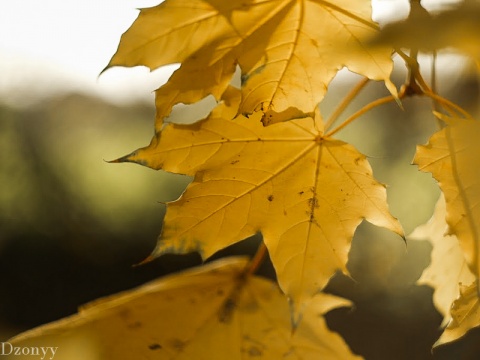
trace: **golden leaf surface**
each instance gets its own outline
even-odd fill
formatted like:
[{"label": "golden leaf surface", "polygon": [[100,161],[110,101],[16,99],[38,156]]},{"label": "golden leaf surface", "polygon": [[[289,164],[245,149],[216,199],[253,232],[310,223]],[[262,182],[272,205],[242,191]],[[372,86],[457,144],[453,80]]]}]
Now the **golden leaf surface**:
[{"label": "golden leaf surface", "polygon": [[173,275],[151,282],[136,289],[98,300],[80,309],[78,314],[24,333],[8,341],[14,346],[26,347],[51,345],[57,347],[55,360],[75,360],[79,359],[100,360],[114,359],[119,360],[146,359],[199,360],[228,359],[235,360],[258,359],[272,360],[283,359],[311,360],[318,359],[358,360],[362,358],[354,355],[339,335],[329,330],[322,315],[334,308],[349,306],[349,301],[330,295],[322,294],[315,298],[310,307],[306,311],[308,315],[292,335],[288,302],[274,282],[263,278],[243,275],[247,260],[243,258],[226,258],[204,266]]},{"label": "golden leaf surface", "polygon": [[477,286],[477,280],[468,286],[464,285],[460,287],[460,297],[456,300],[453,303],[451,311],[452,319],[449,324],[435,344],[434,347],[442,345],[459,339],[465,335],[469,330],[480,326],[480,313],[479,290]]},{"label": "golden leaf surface", "polygon": [[448,126],[433,135],[426,146],[418,146],[414,161],[421,171],[432,173],[433,177],[437,180],[446,200],[446,221],[448,225],[448,234],[456,235],[459,241],[468,265],[477,278],[479,274],[480,217],[480,122],[474,120],[448,119]]},{"label": "golden leaf surface", "polygon": [[446,211],[445,199],[442,193],[437,203],[432,218],[425,224],[419,226],[406,238],[409,240],[423,240],[427,239],[433,246],[430,265],[426,268],[417,283],[431,286],[435,290],[433,300],[436,307],[444,317],[443,326],[451,319],[450,312],[453,301],[460,295],[459,288],[460,284],[470,284],[475,280],[475,276],[470,272],[463,253],[456,236],[447,234]]},{"label": "golden leaf surface", "polygon": [[242,101],[239,112],[245,114],[263,111],[265,124],[313,115],[315,108],[324,96],[328,85],[338,70],[345,66],[353,71],[375,80],[383,80],[390,91],[395,95],[397,90],[389,78],[392,68],[391,47],[368,48],[364,40],[378,31],[377,25],[371,21],[371,0],[339,0],[335,1],[317,0],[231,0],[167,0],[158,6],[141,10],[140,15],[122,37],[118,48],[107,67],[144,65],[152,70],[170,63],[182,63],[169,82],[157,91],[157,117],[160,124],[176,103],[194,103],[212,93],[219,100],[238,64],[242,72]]},{"label": "golden leaf surface", "polygon": [[261,231],[275,268],[280,286],[296,305],[302,304],[323,288],[337,269],[347,273],[346,265],[352,237],[357,226],[365,219],[376,225],[390,229],[399,234],[403,234],[400,224],[388,211],[385,187],[374,179],[369,164],[364,155],[345,142],[322,136],[323,123],[320,117],[299,119],[264,127],[258,119],[239,117],[232,121],[225,114],[235,112],[235,108],[223,104],[206,119],[192,125],[168,124],[152,141],[150,145],[118,160],[138,163],[156,169],[196,176],[179,200],[168,204],[161,237],[151,257],[169,253],[184,253],[197,251],[205,258],[230,245]]}]

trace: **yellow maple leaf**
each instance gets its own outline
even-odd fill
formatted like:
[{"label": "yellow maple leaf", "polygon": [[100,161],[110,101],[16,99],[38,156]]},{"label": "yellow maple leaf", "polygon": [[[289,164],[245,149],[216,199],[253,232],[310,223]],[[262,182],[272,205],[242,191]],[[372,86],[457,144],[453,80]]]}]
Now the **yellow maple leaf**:
[{"label": "yellow maple leaf", "polygon": [[446,200],[446,221],[449,227],[448,234],[454,234],[458,238],[467,262],[472,272],[478,277],[480,268],[479,257],[480,235],[480,144],[480,122],[473,120],[444,118],[449,125],[433,135],[426,146],[418,146],[414,161],[423,172],[431,172],[434,178],[438,181]]},{"label": "yellow maple leaf", "polygon": [[56,347],[54,359],[63,360],[87,359],[92,360],[173,359],[177,360],[248,359],[276,360],[281,359],[332,359],[345,360],[362,358],[353,354],[340,336],[329,330],[322,315],[334,308],[350,306],[350,301],[321,293],[307,310],[308,316],[293,335],[291,330],[288,302],[273,281],[258,277],[245,275],[244,270],[248,260],[244,258],[226,258],[213,263],[154,281],[136,289],[95,301],[80,309],[78,314],[26,332],[8,341],[12,347]]},{"label": "yellow maple leaf", "polygon": [[463,253],[456,236],[447,234],[446,212],[445,198],[442,194],[437,203],[432,218],[425,224],[419,226],[406,238],[409,240],[422,240],[427,239],[433,246],[430,265],[425,269],[417,283],[431,286],[435,290],[433,298],[436,307],[444,317],[442,325],[446,325],[451,318],[450,311],[453,302],[459,295],[459,288],[460,284],[470,284],[475,280],[475,276],[470,272]]},{"label": "yellow maple leaf", "polygon": [[375,37],[372,41],[373,44],[388,44],[400,48],[404,47],[417,49],[425,51],[437,51],[446,48],[455,48],[480,60],[480,3],[477,1],[462,1],[439,13],[430,15],[419,4],[419,0],[411,4],[415,5],[416,12],[410,15],[406,20],[386,25]]},{"label": "yellow maple leaf", "polygon": [[347,273],[346,265],[352,237],[357,226],[365,219],[403,235],[400,224],[388,211],[385,187],[374,179],[366,157],[348,144],[322,135],[323,121],[318,117],[300,119],[265,127],[258,120],[239,117],[234,120],[226,120],[225,112],[234,113],[239,100],[233,96],[212,113],[207,119],[189,126],[170,124],[152,140],[150,145],[118,160],[138,163],[152,168],[196,176],[179,200],[168,204],[161,237],[151,257],[171,252],[180,253],[198,251],[205,259],[217,251],[261,231],[275,268],[280,285],[287,295],[293,299],[296,319],[309,298],[322,289],[337,270]]},{"label": "yellow maple leaf", "polygon": [[175,103],[193,103],[212,93],[219,100],[237,66],[242,70],[242,101],[239,112],[245,114],[261,111],[265,113],[263,122],[270,123],[301,117],[313,116],[315,109],[324,96],[328,85],[338,70],[345,66],[351,70],[375,80],[383,80],[390,91],[396,95],[396,88],[389,79],[392,68],[391,47],[367,48],[364,40],[378,31],[377,25],[371,21],[371,0],[339,0],[335,1],[317,0],[247,0],[167,0],[158,6],[141,10],[139,17],[122,37],[118,48],[107,67],[144,65],[152,69],[171,63],[182,63],[169,82],[157,91],[157,117],[160,124]]},{"label": "yellow maple leaf", "polygon": [[476,281],[467,286],[463,284],[460,288],[460,297],[454,301],[451,310],[452,320],[434,345],[434,347],[442,345],[459,339],[465,335],[469,330],[480,326],[480,305],[478,282]]}]

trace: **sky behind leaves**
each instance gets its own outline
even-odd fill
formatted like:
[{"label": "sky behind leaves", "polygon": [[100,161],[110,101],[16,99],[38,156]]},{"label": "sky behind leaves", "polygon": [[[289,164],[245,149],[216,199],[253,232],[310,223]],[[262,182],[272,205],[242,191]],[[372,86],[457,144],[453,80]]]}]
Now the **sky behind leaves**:
[{"label": "sky behind leaves", "polygon": [[[138,98],[146,98],[158,84],[159,79],[166,78],[165,74],[173,70],[168,69],[151,76],[146,68],[129,71],[114,69],[97,79],[98,75],[108,62],[111,55],[115,50],[121,35],[138,15],[138,8],[156,5],[160,0],[104,0],[100,1],[88,0],[79,2],[70,0],[49,0],[43,1],[23,0],[21,1],[2,1],[0,8],[0,72],[3,76],[0,80],[0,101],[11,103],[30,101],[24,97],[27,87],[35,93],[36,87],[43,92],[51,93],[60,90],[79,90],[96,93],[105,96],[110,100],[116,98],[120,101],[127,99],[133,95]],[[123,95],[128,86],[128,95]]]}]

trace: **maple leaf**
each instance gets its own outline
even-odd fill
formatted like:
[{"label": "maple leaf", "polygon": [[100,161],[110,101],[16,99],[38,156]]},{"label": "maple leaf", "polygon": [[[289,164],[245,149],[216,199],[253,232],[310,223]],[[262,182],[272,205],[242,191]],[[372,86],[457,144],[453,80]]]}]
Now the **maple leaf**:
[{"label": "maple leaf", "polygon": [[309,298],[322,289],[337,270],[347,273],[346,265],[352,237],[357,226],[365,219],[374,224],[403,234],[400,224],[388,211],[385,187],[373,178],[371,169],[365,157],[349,144],[322,135],[323,122],[319,117],[298,119],[265,127],[257,119],[238,117],[232,122],[225,113],[234,113],[239,100],[238,92],[234,92],[207,119],[191,125],[168,124],[152,141],[149,146],[117,160],[115,162],[135,162],[152,168],[196,176],[180,199],[168,204],[161,237],[151,257],[171,252],[176,253],[198,252],[206,259],[217,251],[261,231],[282,288],[293,301],[296,320]]},{"label": "maple leaf", "polygon": [[465,335],[471,329],[480,326],[480,307],[478,281],[476,281],[467,286],[463,284],[460,288],[460,297],[454,301],[451,310],[452,320],[434,345],[436,347],[459,339]]},{"label": "maple leaf", "polygon": [[362,358],[353,354],[340,336],[329,330],[322,315],[334,308],[350,306],[350,301],[330,295],[322,294],[315,299],[307,310],[309,315],[293,335],[291,331],[288,302],[275,284],[270,280],[243,274],[248,260],[244,258],[226,258],[204,266],[156,280],[136,289],[95,301],[80,309],[78,314],[24,333],[8,341],[14,346],[28,347],[55,344],[58,348],[55,358],[62,360],[89,359],[116,359],[120,360],[143,359],[209,360],[214,359],[263,359],[267,360],[286,359],[358,359]]},{"label": "maple leaf", "polygon": [[265,124],[313,115],[316,107],[324,96],[328,85],[338,70],[345,66],[351,70],[375,80],[383,80],[394,96],[397,90],[389,78],[392,68],[391,47],[368,48],[364,40],[378,31],[377,25],[371,21],[371,4],[369,0],[342,0],[333,2],[324,0],[254,0],[250,1],[198,0],[167,0],[158,6],[141,10],[140,15],[122,37],[118,48],[107,67],[144,65],[152,70],[170,63],[182,63],[169,82],[156,92],[157,120],[160,124],[176,103],[194,103],[212,93],[219,100],[238,64],[242,71],[242,101],[239,112],[245,114],[263,111]]},{"label": "maple leaf", "polygon": [[432,173],[433,177],[437,180],[446,200],[446,221],[449,227],[448,234],[454,234],[458,238],[466,260],[471,270],[478,279],[479,271],[480,219],[480,141],[480,121],[442,117],[449,125],[433,135],[426,146],[418,146],[414,160],[421,171]]},{"label": "maple leaf", "polygon": [[410,240],[422,240],[427,239],[433,246],[430,265],[425,269],[417,283],[429,285],[435,290],[433,298],[436,307],[444,317],[442,325],[446,325],[451,318],[450,314],[450,310],[452,303],[459,295],[459,288],[460,284],[470,284],[475,280],[475,276],[470,272],[463,253],[456,236],[446,234],[447,230],[447,224],[445,220],[446,212],[445,200],[442,193],[437,203],[432,218],[425,224],[418,226],[407,238]]},{"label": "maple leaf", "polygon": [[[480,23],[478,20],[480,16],[480,3],[473,1],[460,2],[454,7],[436,14],[420,16],[411,16],[406,20],[387,25],[372,39],[372,44],[389,44],[399,48],[402,47],[418,49],[425,51],[434,51],[449,47],[453,47],[480,60]],[[418,4],[415,8],[419,8]],[[427,12],[422,8],[423,12]]]}]

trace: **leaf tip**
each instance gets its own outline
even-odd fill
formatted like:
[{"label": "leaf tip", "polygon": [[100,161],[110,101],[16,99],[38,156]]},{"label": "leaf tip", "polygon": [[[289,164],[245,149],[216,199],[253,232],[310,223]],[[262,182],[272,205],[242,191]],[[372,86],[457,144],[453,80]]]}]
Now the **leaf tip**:
[{"label": "leaf tip", "polygon": [[105,162],[110,163],[120,163],[127,162],[126,157],[128,156],[124,156],[113,160],[106,160],[104,159]]},{"label": "leaf tip", "polygon": [[109,62],[100,72],[97,77],[97,79],[100,78],[101,75],[111,67]]},{"label": "leaf tip", "polygon": [[115,54],[109,61],[107,65],[100,71],[97,77],[97,79],[106,72],[106,71],[115,66],[117,66],[118,65],[113,63],[113,58],[114,60]]},{"label": "leaf tip", "polygon": [[129,154],[113,160],[103,160],[106,161],[108,163],[126,163],[126,162],[139,164],[140,165],[147,166],[146,161],[138,158],[136,157],[137,153],[137,151],[134,152]]},{"label": "leaf tip", "polygon": [[299,303],[290,297],[289,296],[288,300],[290,307],[291,336],[292,335],[294,335],[303,317],[303,312],[305,305],[306,304]]},{"label": "leaf tip", "polygon": [[138,267],[146,264],[152,262],[155,258],[155,256],[151,255],[149,255],[143,260],[138,263],[132,265],[132,267]]}]

